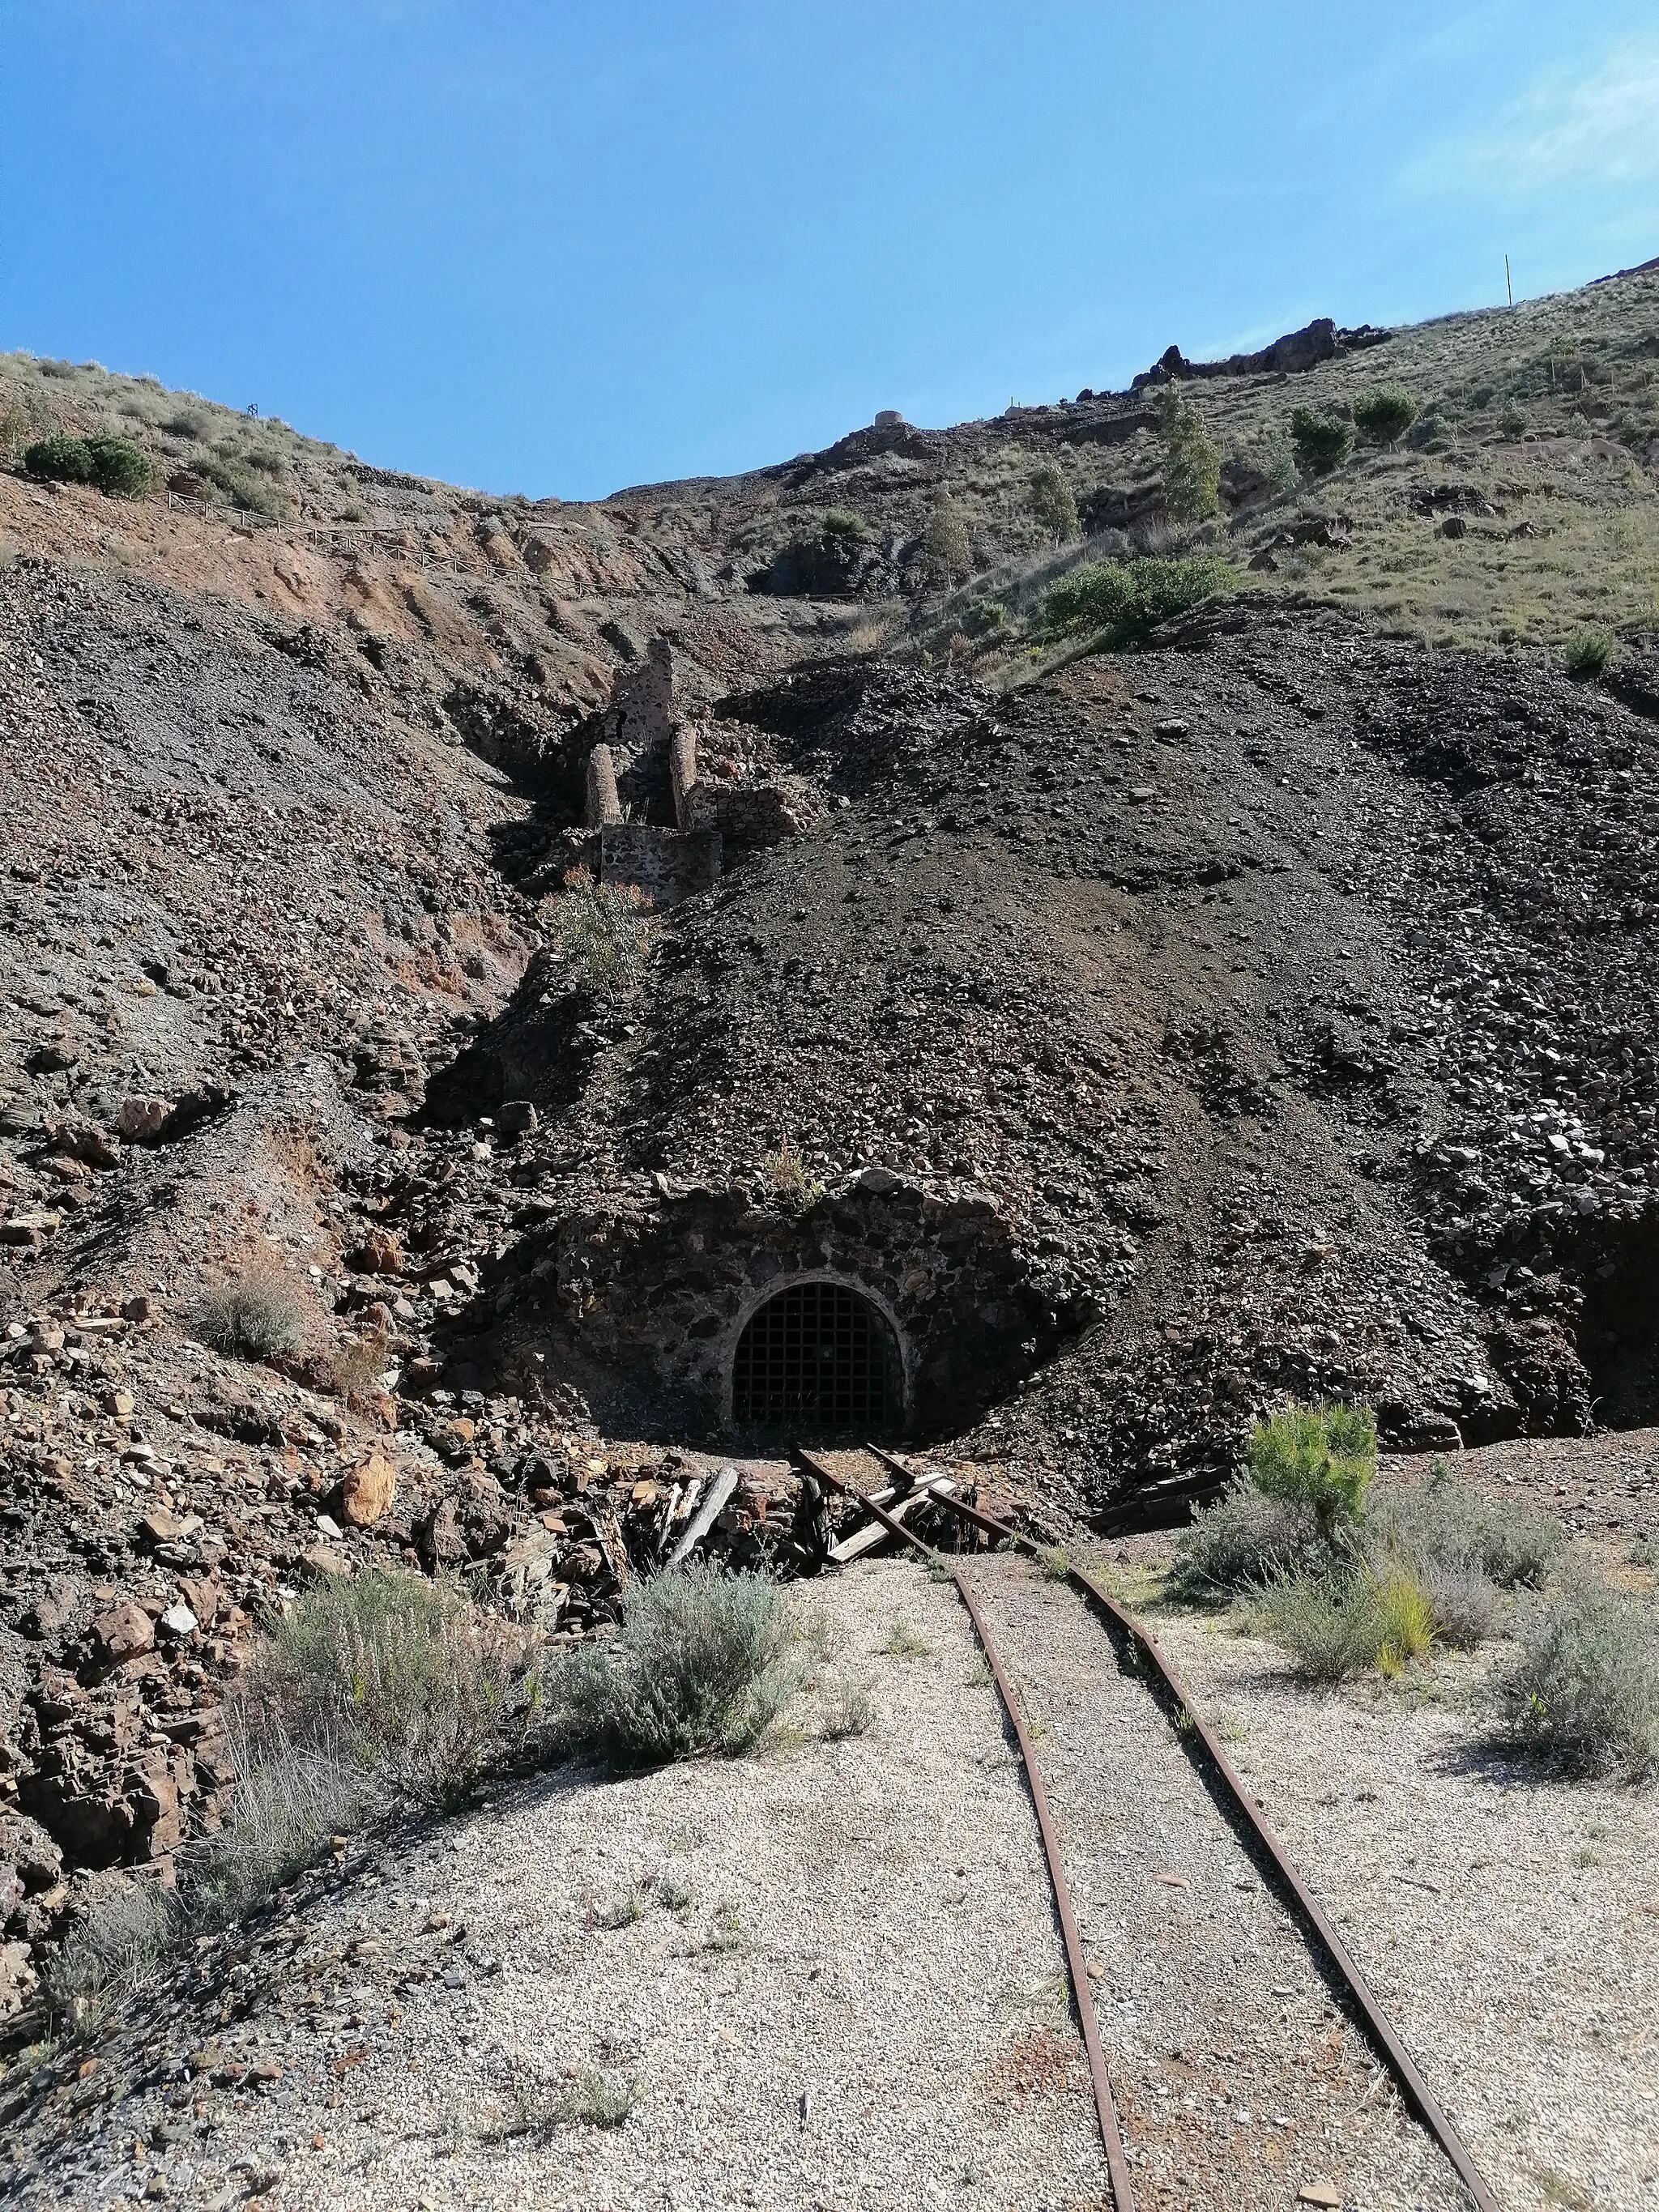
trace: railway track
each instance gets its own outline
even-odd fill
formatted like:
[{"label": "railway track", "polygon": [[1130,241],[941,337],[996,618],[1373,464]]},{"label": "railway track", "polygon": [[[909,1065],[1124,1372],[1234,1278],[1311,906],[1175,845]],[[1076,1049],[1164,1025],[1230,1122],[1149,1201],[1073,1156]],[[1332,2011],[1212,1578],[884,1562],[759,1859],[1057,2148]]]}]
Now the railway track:
[{"label": "railway track", "polygon": [[[1320,1990],[1351,2018],[1415,2124],[1393,2137],[1398,2201],[1475,2204],[1480,2212],[1499,2212],[1488,2185],[1320,1901],[1310,1891],[1153,1637],[1089,1573],[961,1498],[951,1484],[872,1445],[863,1448],[886,1478],[866,1493],[815,1453],[797,1446],[795,1463],[865,1517],[830,1553],[854,1558],[890,1536],[951,1572],[1013,1729],[1042,1838],[1116,2212],[1135,2212],[1137,2181],[1130,2166],[1161,2129],[1188,2167],[1201,2166],[1216,2136],[1206,2098],[1256,2129],[1234,2139],[1238,2154],[1271,2168],[1293,2128],[1340,2151],[1341,2097],[1374,2106],[1377,2082],[1360,2080],[1338,2033],[1319,2042]],[[1025,1649],[1062,1648],[1076,1632],[1079,1597],[1091,1621],[1107,1631],[1117,1665],[1139,1672],[1150,1696],[1106,1713],[1079,1688],[1082,1669],[1025,1662]],[[1186,2019],[1181,2045],[1208,2042],[1209,2067],[1182,2046],[1127,2084],[1143,2149],[1134,2149],[1119,2100],[1133,2066],[1108,2064],[1101,2014],[1115,2027],[1141,2017]],[[1116,1955],[1087,1942],[1067,1875],[1067,1855],[1115,1926]],[[1183,1856],[1204,1867],[1201,1876],[1160,1867],[1122,1903],[1124,1837],[1138,1838],[1148,1861]],[[1293,2079],[1306,2113],[1255,2115],[1235,2094],[1243,2079],[1251,2098]],[[1168,1958],[1202,1986],[1207,1948],[1211,1996],[1196,2008],[1157,1986]],[[943,1553],[908,1522],[943,1513],[972,1548]],[[1156,1803],[1117,1772],[1132,1738],[1137,1770],[1165,1759]],[[1025,1711],[1032,1695],[1056,1720],[1046,1778]],[[997,1635],[1011,1627],[1035,1630],[1012,1664]],[[1322,2180],[1305,2180],[1302,2203],[1340,2203]],[[1287,1962],[1298,1949],[1318,1984],[1311,1997]],[[1204,2178],[1176,2166],[1173,2181],[1198,2194]],[[1284,2007],[1276,2021],[1250,1986],[1253,1979]],[[1327,2078],[1304,2061],[1322,2049]],[[1242,2206],[1242,2192],[1213,2199]]]}]

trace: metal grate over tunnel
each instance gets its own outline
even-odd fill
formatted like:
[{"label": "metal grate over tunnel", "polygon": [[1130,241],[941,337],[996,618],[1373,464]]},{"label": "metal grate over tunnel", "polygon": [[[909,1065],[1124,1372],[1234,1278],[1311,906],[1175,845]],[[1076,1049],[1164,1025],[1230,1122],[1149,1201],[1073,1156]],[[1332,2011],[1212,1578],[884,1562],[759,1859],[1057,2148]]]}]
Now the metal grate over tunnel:
[{"label": "metal grate over tunnel", "polygon": [[842,1285],[819,1281],[799,1284],[775,1295],[754,1314],[739,1338],[733,1366],[732,1419],[738,1428],[778,1430],[805,1437],[883,1432],[902,1425],[902,1388],[898,1349],[885,1320],[867,1299]]}]

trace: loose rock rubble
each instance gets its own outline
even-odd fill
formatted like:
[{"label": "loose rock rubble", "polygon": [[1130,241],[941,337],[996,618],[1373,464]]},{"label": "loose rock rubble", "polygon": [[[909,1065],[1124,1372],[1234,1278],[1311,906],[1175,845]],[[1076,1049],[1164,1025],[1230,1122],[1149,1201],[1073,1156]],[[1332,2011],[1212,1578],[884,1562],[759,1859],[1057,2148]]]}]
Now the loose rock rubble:
[{"label": "loose rock rubble", "polygon": [[[263,1619],[320,1576],[391,1561],[479,1576],[501,1607],[554,1639],[605,1626],[629,1576],[669,1555],[728,1465],[738,1472],[706,1540],[736,1559],[806,1563],[825,1533],[768,1437],[724,1433],[732,1338],[767,1285],[827,1271],[879,1290],[908,1358],[912,1436],[1048,1520],[1168,1521],[1227,1479],[1256,1413],[1285,1393],[1364,1395],[1393,1449],[1453,1448],[1652,1418],[1659,1334],[1652,653],[1632,651],[1598,684],[1520,647],[1484,659],[1386,639],[1281,591],[1197,615],[1136,654],[1085,659],[994,695],[963,665],[884,653],[882,622],[927,597],[925,521],[945,471],[1141,436],[1144,400],[1096,395],[945,434],[892,422],[728,487],[647,489],[589,509],[484,502],[353,465],[351,514],[318,479],[291,530],[222,537],[193,507],[131,509],[0,475],[0,817],[6,823],[0,1054],[0,2008],[25,2033],[40,1954],[111,1868],[150,1870],[224,1817],[223,1691]],[[670,823],[702,857],[650,914],[650,951],[618,981],[586,972],[559,927],[566,872],[583,860],[614,886]],[[291,1338],[260,1360],[214,1351],[204,1303],[251,1273],[276,1287]],[[1288,559],[1344,543],[1342,517],[1279,515],[1263,526]],[[590,821],[586,770],[609,747],[633,819]],[[981,564],[1041,551],[1027,507],[1009,505]],[[628,703],[671,669],[659,747],[627,728]],[[1479,514],[1484,494],[1436,483],[1422,525]]]}]

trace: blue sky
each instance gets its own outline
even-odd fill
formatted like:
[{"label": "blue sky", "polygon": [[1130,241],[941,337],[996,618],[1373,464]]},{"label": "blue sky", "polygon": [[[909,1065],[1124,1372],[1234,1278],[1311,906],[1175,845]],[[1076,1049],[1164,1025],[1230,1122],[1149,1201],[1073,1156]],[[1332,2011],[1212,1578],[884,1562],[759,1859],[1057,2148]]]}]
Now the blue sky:
[{"label": "blue sky", "polygon": [[494,489],[589,497],[630,483],[732,471],[823,445],[887,405],[932,424],[1126,380],[1173,339],[1197,357],[1261,341],[1316,314],[1391,322],[1501,300],[1507,250],[1520,296],[1565,287],[1659,252],[1659,27],[1652,2],[1221,0],[1080,5],[1067,0],[0,0],[0,348],[92,359],[274,414],[382,464]]}]

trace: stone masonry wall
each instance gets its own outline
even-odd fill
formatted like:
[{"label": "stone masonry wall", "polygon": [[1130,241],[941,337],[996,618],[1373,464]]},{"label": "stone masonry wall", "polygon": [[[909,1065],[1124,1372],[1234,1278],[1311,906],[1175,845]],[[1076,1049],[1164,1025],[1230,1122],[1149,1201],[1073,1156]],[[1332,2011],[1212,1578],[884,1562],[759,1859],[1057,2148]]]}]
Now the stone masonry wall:
[{"label": "stone masonry wall", "polygon": [[1028,1284],[1006,1222],[981,1195],[939,1200],[875,1169],[806,1214],[752,1202],[743,1192],[701,1190],[663,1197],[658,1204],[587,1212],[550,1221],[514,1250],[514,1264],[527,1279],[514,1285],[513,1342],[477,1346],[477,1355],[524,1379],[532,1372],[582,1389],[600,1424],[614,1432],[718,1435],[729,1430],[732,1360],[741,1330],[764,1300],[799,1281],[832,1279],[861,1291],[888,1318],[903,1359],[907,1434],[948,1434],[975,1419],[1047,1351],[1044,1303]]}]

